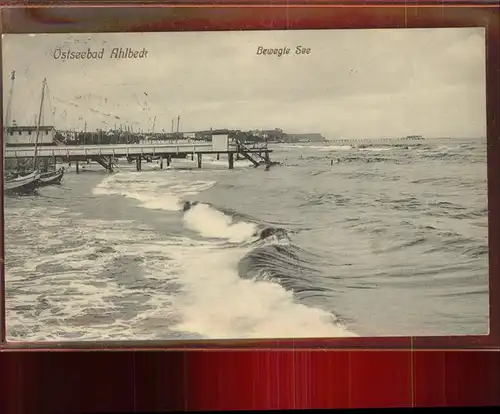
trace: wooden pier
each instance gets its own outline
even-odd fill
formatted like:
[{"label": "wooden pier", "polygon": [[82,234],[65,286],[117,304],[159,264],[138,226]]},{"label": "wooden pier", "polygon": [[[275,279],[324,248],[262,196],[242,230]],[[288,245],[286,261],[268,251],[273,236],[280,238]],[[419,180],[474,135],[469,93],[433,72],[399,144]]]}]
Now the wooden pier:
[{"label": "wooden pier", "polygon": [[[135,159],[137,172],[142,170],[142,160],[160,159],[160,168],[163,168],[164,160],[169,167],[172,158],[183,158],[189,155],[196,156],[198,168],[202,168],[203,154],[216,154],[218,159],[220,154],[227,154],[229,170],[234,168],[234,156],[239,154],[246,158],[255,166],[269,163],[271,150],[264,144],[249,145],[234,140],[230,143],[227,136],[219,139],[214,139],[210,142],[181,142],[173,143],[98,145],[51,145],[39,146],[37,150],[38,158],[62,159],[67,162],[75,162],[77,174],[79,170],[79,162],[95,161],[109,171],[113,171],[113,160],[119,158],[126,158],[132,163]],[[34,147],[28,146],[7,146],[3,154],[6,159],[17,159],[33,157]]]}]

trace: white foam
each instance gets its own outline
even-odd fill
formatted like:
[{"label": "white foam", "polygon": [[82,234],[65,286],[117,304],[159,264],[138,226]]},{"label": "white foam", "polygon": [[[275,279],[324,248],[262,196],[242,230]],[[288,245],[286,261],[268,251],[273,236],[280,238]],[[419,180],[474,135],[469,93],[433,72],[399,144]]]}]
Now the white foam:
[{"label": "white foam", "polygon": [[197,181],[175,178],[175,184],[169,182],[172,178],[160,172],[148,173],[148,174],[132,172],[121,172],[108,177],[99,184],[92,192],[96,195],[121,195],[139,201],[142,207],[149,209],[171,211],[177,211],[181,209],[182,203],[182,198],[188,195],[195,195],[213,186],[216,181]]},{"label": "white foam", "polygon": [[[217,167],[217,169],[224,167],[224,170],[228,168],[228,159],[227,155],[221,155],[219,160],[217,160],[216,156],[205,154],[202,161],[204,168],[209,167]],[[173,162],[171,168],[175,170],[176,165],[181,164],[184,168],[189,167],[197,170],[197,160],[196,156],[192,161],[189,155],[184,158],[175,160],[175,164]],[[246,159],[242,159],[238,160],[235,159],[233,162],[233,168],[246,168],[253,167],[253,164]]]},{"label": "white foam", "polygon": [[184,222],[189,229],[196,231],[204,237],[208,237],[226,239],[232,242],[238,243],[247,240],[253,236],[257,229],[256,225],[252,223],[242,222],[234,222],[233,218],[211,207],[210,205],[200,203],[195,205],[188,210],[184,216]]},{"label": "white foam", "polygon": [[440,145],[434,150],[439,151],[457,150],[460,149],[460,146],[454,146]]},{"label": "white foam", "polygon": [[[7,233],[7,241],[20,236],[26,243],[6,243],[6,305],[7,333],[9,340],[23,340],[70,339],[66,334],[74,334],[73,339],[109,338],[117,334],[123,335],[123,329],[117,330],[108,323],[90,322],[81,326],[67,321],[78,317],[89,311],[107,315],[114,309],[109,297],[119,297],[128,293],[117,281],[108,279],[102,280],[100,276],[121,256],[120,251],[109,247],[111,240],[140,243],[151,235],[146,232],[126,232],[130,227],[130,221],[120,221],[85,220],[66,211],[66,217],[61,216],[65,209],[55,209],[54,215],[52,209],[36,208],[9,209],[6,214]],[[42,301],[47,307],[41,311],[39,306]],[[39,214],[44,217],[44,221],[39,221]]]},{"label": "white foam", "polygon": [[[227,248],[227,241],[238,243],[251,239],[256,231],[256,224],[238,221],[207,204],[199,203],[184,214],[184,225],[210,240],[193,240],[187,237],[170,237],[166,240],[155,231],[130,220],[88,220],[65,209],[25,208],[8,211],[6,222],[8,234],[18,238],[10,250],[7,242],[7,292],[15,292],[7,298],[8,339],[37,340],[92,339],[138,339],[169,338],[169,332],[198,335],[206,338],[329,337],[354,335],[337,324],[330,313],[294,302],[293,294],[274,282],[242,279],[236,272],[237,264],[246,252],[244,248]],[[183,196],[196,194],[214,185],[214,181],[198,180],[195,173],[176,172],[175,179],[162,171],[149,173],[121,172],[107,177],[93,192],[97,195],[120,195],[139,201],[141,206],[148,209],[178,210]],[[116,308],[127,295],[138,294],[137,289],[120,280],[120,275],[103,277],[113,271],[114,261],[130,255],[142,258],[134,264],[141,269],[142,276],[162,283],[175,282],[180,290],[148,290],[149,300],[135,317],[90,321],[85,318],[89,310],[105,315],[120,315]],[[35,304],[45,300],[49,307],[34,314]],[[81,323],[73,322],[81,316]]]},{"label": "white foam", "polygon": [[353,147],[351,145],[347,145],[335,146],[333,145],[328,148],[331,148],[333,150],[351,150]]},{"label": "white foam", "polygon": [[194,251],[175,252],[179,255],[176,260],[183,265],[182,279],[183,285],[182,292],[177,294],[173,304],[182,321],[170,328],[182,332],[192,332],[207,338],[286,338],[309,337],[346,337],[354,335],[336,323],[332,315],[322,310],[295,303],[292,294],[279,285],[272,282],[240,279],[236,271],[237,264],[245,252],[241,250],[218,250],[207,248],[198,248]]},{"label": "white foam", "polygon": [[376,152],[388,151],[392,149],[393,148],[387,147],[367,147],[365,148],[358,148],[359,151],[363,151]]},{"label": "white foam", "polygon": [[303,149],[307,150],[310,149],[315,150],[328,151],[336,148],[340,149],[344,146],[337,146],[337,147],[329,145],[315,145],[293,144],[281,144],[280,143],[279,148],[284,149]]}]

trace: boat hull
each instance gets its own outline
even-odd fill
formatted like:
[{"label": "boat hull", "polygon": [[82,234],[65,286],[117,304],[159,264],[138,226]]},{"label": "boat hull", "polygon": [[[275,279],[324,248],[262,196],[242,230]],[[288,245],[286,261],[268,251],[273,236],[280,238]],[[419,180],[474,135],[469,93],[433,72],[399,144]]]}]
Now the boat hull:
[{"label": "boat hull", "polygon": [[4,181],[4,193],[8,194],[12,194],[27,193],[32,192],[39,187],[40,177],[42,175],[38,172],[32,172],[30,174],[9,180]]},{"label": "boat hull", "polygon": [[64,175],[64,170],[65,169],[61,168],[60,169],[54,172],[46,173],[42,174],[39,180],[39,185],[40,187],[52,185],[57,185],[61,184],[62,179]]}]

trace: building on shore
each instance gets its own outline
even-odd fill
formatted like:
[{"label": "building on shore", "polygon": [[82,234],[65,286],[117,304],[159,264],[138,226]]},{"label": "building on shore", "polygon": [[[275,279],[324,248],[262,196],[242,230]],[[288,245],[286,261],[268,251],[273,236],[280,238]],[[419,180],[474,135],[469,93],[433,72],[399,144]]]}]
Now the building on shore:
[{"label": "building on shore", "polygon": [[[14,121],[12,126],[6,128],[4,136],[6,147],[34,147],[37,142],[39,147],[42,146],[54,145],[54,140],[57,132],[53,126],[41,126],[38,128],[32,125],[27,126],[17,125]],[[19,158],[5,159],[5,170],[10,171],[25,171],[33,169],[33,164],[34,158],[24,158]],[[43,171],[52,171],[56,169],[56,159],[45,157],[39,160],[38,167]],[[38,131],[38,142],[37,139],[37,129]]]},{"label": "building on shore", "polygon": [[[37,126],[19,126],[14,124],[14,125],[6,128],[6,135],[4,138],[6,142],[6,146],[34,146],[37,141]],[[47,145],[53,145],[56,132],[55,128],[52,126],[40,126],[38,136],[38,146]]]},{"label": "building on shore", "polygon": [[284,142],[286,139],[287,134],[283,132],[283,130],[279,128],[274,128],[276,129],[257,130],[253,130],[249,132],[255,136],[260,138],[260,141],[271,142]]}]

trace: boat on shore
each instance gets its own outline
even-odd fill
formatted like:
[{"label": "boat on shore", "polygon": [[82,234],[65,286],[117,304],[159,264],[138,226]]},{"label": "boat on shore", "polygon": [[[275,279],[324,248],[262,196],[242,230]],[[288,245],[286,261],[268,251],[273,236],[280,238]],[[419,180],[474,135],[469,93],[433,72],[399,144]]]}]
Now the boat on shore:
[{"label": "boat on shore", "polygon": [[[5,157],[3,160],[4,182],[4,194],[11,194],[32,193],[38,187],[41,174],[37,169],[33,169],[30,171],[24,171],[8,172],[5,168]],[[10,111],[12,99],[15,76],[15,70],[11,74],[12,85],[11,85],[5,120],[5,125],[9,125],[10,121]],[[8,128],[4,128],[4,136],[3,143],[5,152],[5,138]]]},{"label": "boat on shore", "polygon": [[53,185],[60,185],[65,171],[63,167],[62,167],[56,171],[42,173],[38,171],[34,171],[28,174],[20,174],[13,178],[9,177],[4,181],[4,192],[7,194],[12,194],[33,193],[38,188]]},{"label": "boat on shore", "polygon": [[9,179],[4,181],[4,194],[16,194],[31,193],[36,190],[39,186],[40,181],[41,173],[37,171],[34,171],[26,175],[20,175],[14,178]]},{"label": "boat on shore", "polygon": [[42,173],[40,176],[39,182],[38,184],[40,187],[52,185],[57,185],[61,184],[61,181],[64,175],[65,170],[64,167],[62,167],[55,171]]},{"label": "boat on shore", "polygon": [[[39,187],[41,187],[60,184],[64,174],[64,168],[60,168],[55,171],[46,171],[40,172],[38,165],[38,161],[37,152],[39,143],[40,125],[43,109],[44,95],[46,84],[46,79],[44,79],[42,85],[42,89],[39,114],[36,129],[36,138],[31,171],[27,173],[25,171],[12,173],[10,178],[7,173],[4,177],[4,193],[31,193]],[[12,86],[11,88],[8,109],[8,113],[10,116],[10,107],[12,99]],[[12,83],[14,83],[15,76],[15,72],[12,72]],[[5,158],[4,160],[4,172],[5,170]]]}]

